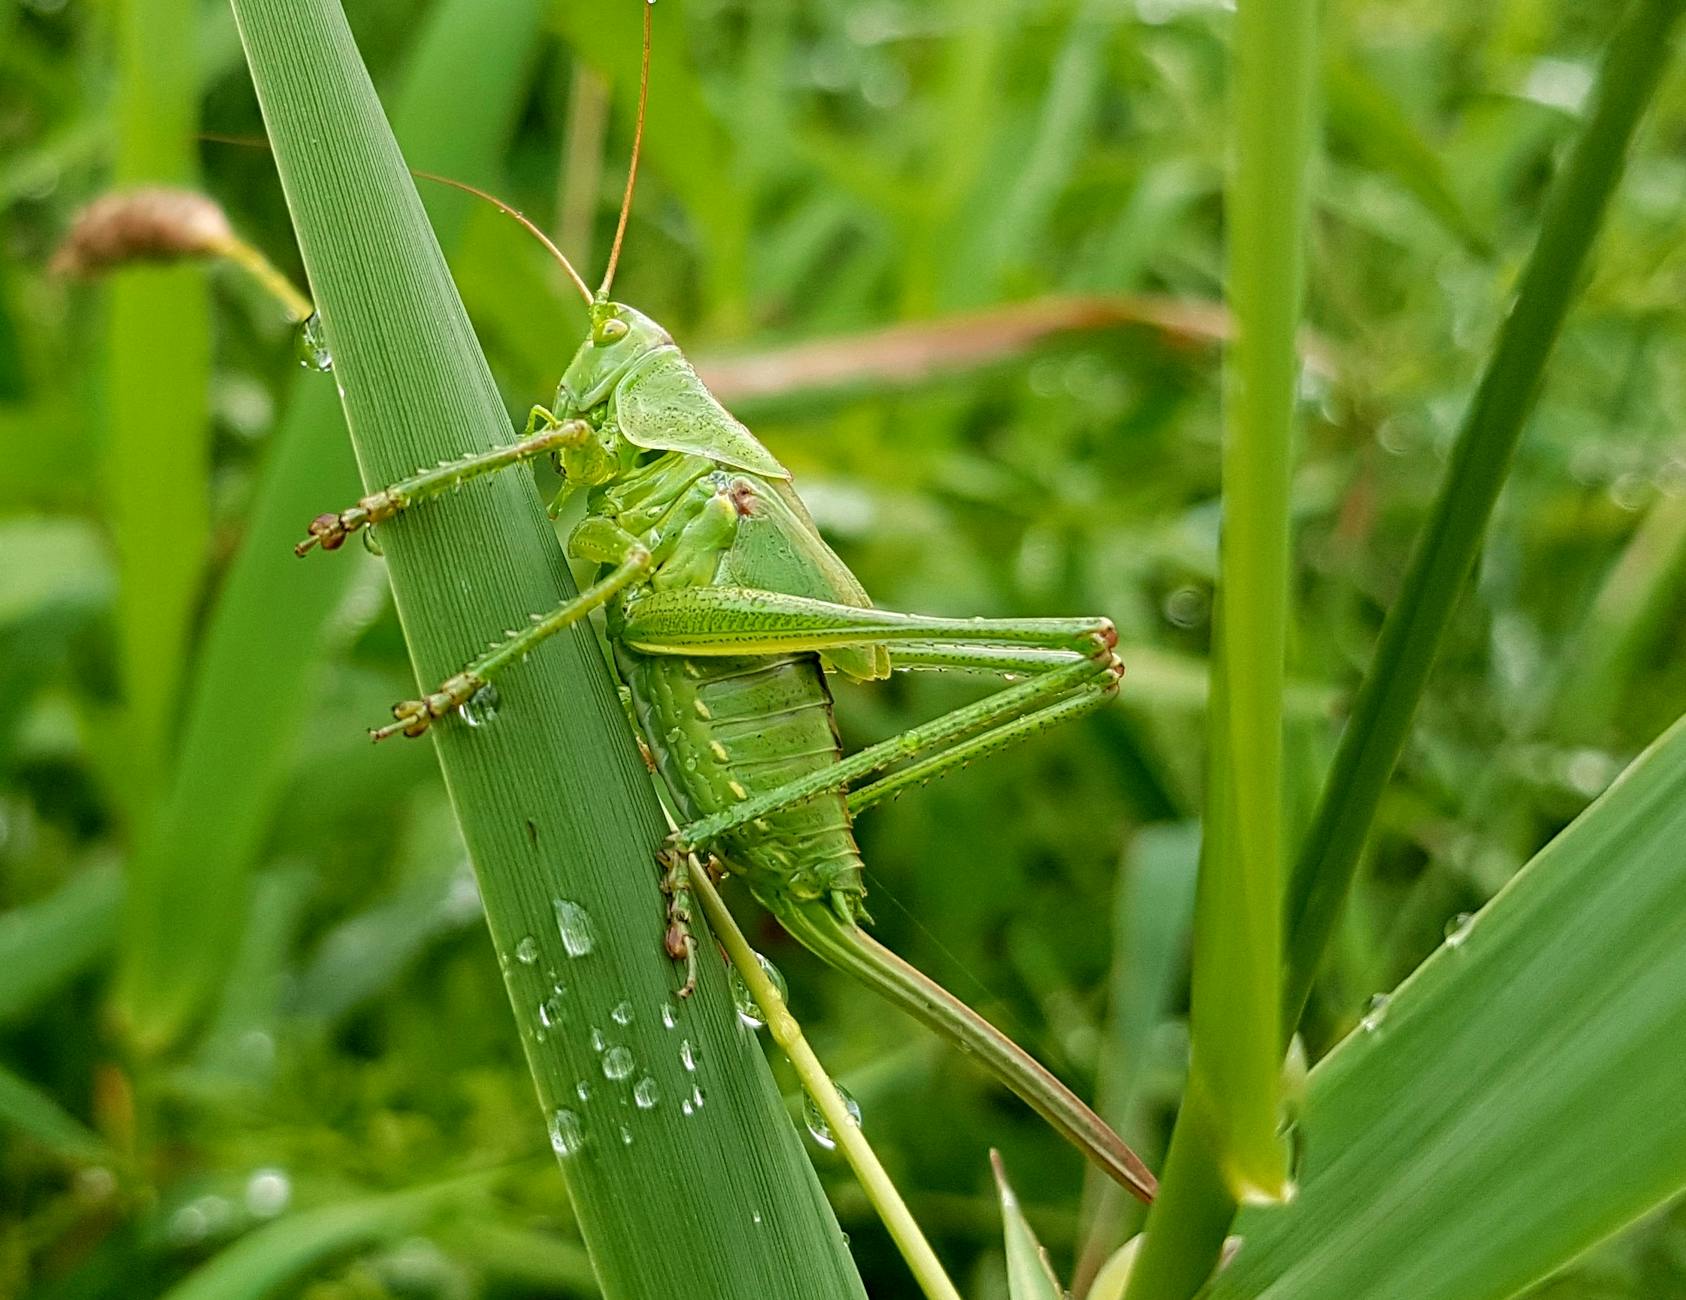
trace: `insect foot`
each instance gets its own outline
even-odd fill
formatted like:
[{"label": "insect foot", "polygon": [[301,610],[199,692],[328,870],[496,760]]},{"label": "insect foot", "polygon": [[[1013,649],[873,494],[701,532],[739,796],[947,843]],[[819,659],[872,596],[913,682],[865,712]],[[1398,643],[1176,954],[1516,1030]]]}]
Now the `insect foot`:
[{"label": "insect foot", "polygon": [[344,512],[320,514],[308,526],[308,536],[294,547],[294,554],[302,558],[315,546],[325,551],[337,550],[351,534],[369,525],[394,516],[403,508],[403,500],[387,489],[364,497],[354,506]]},{"label": "insect foot", "polygon": [[473,674],[464,673],[447,680],[440,689],[421,698],[403,701],[392,707],[394,722],[370,730],[371,739],[376,743],[400,734],[413,738],[423,735],[436,720],[468,703],[488,683]]},{"label": "insect foot", "polygon": [[664,935],[664,947],[671,960],[685,962],[686,977],[676,995],[683,1000],[694,992],[697,982],[696,941],[691,927],[693,919],[690,907],[689,873],[698,867],[695,858],[670,840],[658,853],[657,859],[662,869],[662,890],[668,896],[667,925]]}]

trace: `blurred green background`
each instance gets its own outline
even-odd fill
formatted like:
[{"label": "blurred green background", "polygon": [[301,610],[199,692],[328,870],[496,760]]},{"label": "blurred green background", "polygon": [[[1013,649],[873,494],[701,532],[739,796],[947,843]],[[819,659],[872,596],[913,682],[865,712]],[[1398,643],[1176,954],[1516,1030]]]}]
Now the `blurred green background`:
[{"label": "blurred green background", "polygon": [[[266,153],[197,136],[262,134],[233,22],[222,3],[11,1],[0,12],[0,1141],[0,1296],[115,1296],[506,1297],[592,1294],[447,801],[427,745],[368,747],[362,731],[414,685],[378,559],[358,548],[301,564],[287,550],[311,515],[356,495],[331,375],[299,369],[291,326],[230,271],[136,270],[88,287],[45,269],[78,207],[114,184],[161,180],[202,187],[248,239],[297,276],[286,211]],[[1201,0],[661,0],[644,170],[616,294],[660,319],[794,474],[817,519],[881,605],[952,615],[1110,614],[1131,670],[1117,707],[868,815],[861,825],[879,937],[1006,1026],[1156,1156],[1178,1094],[1215,535],[1226,6]],[[1686,707],[1679,624],[1686,567],[1682,211],[1686,204],[1686,84],[1674,74],[1646,127],[1430,691],[1307,1025],[1319,1056]],[[1325,153],[1315,180],[1291,660],[1290,827],[1301,828],[1537,216],[1553,157],[1572,129],[1609,16],[1566,0],[1336,0],[1326,7]],[[411,161],[488,186],[545,225],[591,274],[605,255],[630,143],[638,6],[360,0],[348,12]],[[968,1296],[1006,1294],[986,1149],[996,1146],[1065,1278],[1124,1227],[1058,1137],[922,1030],[817,965],[748,907],[751,936],[784,971],[810,1039],[863,1105],[866,1129]],[[426,196],[512,413],[549,398],[584,316],[545,254],[495,211],[444,191]],[[1677,1211],[1646,1221],[1535,1292],[1556,1297],[1686,1296],[1686,1222]],[[845,742],[879,740],[976,692],[962,680],[924,676],[839,692]],[[873,1294],[907,1294],[906,1272],[838,1159],[813,1150]],[[896,346],[863,351],[858,336],[896,324]]]}]

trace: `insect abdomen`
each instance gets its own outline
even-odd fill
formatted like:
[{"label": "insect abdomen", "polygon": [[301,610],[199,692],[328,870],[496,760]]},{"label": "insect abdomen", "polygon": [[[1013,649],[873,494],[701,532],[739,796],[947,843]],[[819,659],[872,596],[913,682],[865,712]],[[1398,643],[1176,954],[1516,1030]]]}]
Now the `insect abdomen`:
[{"label": "insect abdomen", "polygon": [[[687,818],[700,818],[837,762],[841,756],[829,694],[816,656],[806,654],[767,658],[686,658],[644,655],[621,648],[617,654],[621,675],[631,692],[635,713],[664,778]],[[758,895],[781,894],[806,899],[861,895],[860,864],[843,791],[820,795],[722,837],[715,849]]]}]

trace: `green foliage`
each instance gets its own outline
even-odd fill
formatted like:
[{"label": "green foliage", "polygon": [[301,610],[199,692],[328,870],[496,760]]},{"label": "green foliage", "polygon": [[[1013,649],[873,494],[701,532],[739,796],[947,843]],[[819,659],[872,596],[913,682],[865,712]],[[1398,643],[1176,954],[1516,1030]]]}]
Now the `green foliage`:
[{"label": "green foliage", "polygon": [[1686,1037],[1686,1011],[1679,996],[1686,970],[1686,723],[1678,724],[1478,913],[1450,929],[1444,945],[1313,1070],[1300,1126],[1305,1142],[1301,1195],[1289,1209],[1241,1219],[1246,1246],[1213,1297],[1407,1295],[1428,1300],[1480,1300],[1518,1293],[1686,1185],[1686,1117],[1675,1103],[1679,1081],[1660,1068]]},{"label": "green foliage", "polygon": [[[861,1295],[859,1282],[761,1060],[736,1022],[722,968],[710,962],[692,999],[676,999],[677,973],[660,940],[667,923],[652,852],[661,839],[659,812],[594,640],[585,627],[544,644],[499,677],[500,705],[486,697],[434,738],[550,1135],[604,1294],[633,1298],[696,1288],[712,1294]],[[507,416],[336,0],[236,0],[235,11],[354,441],[371,488],[415,466],[510,440]],[[380,525],[379,537],[419,678],[439,681],[474,652],[489,625],[515,624],[573,594],[530,481],[507,474],[439,506]],[[708,1186],[707,1201],[682,1190]]]},{"label": "green foliage", "polygon": [[[428,745],[369,747],[361,732],[416,683],[381,563],[357,549],[300,563],[288,551],[309,519],[359,491],[331,376],[298,371],[284,324],[238,277],[176,268],[69,285],[44,269],[75,208],[125,175],[136,130],[224,205],[240,232],[298,277],[292,230],[269,156],[190,135],[263,133],[233,24],[217,7],[192,6],[194,56],[165,32],[149,84],[172,112],[120,126],[107,87],[138,59],[113,17],[186,12],[170,6],[16,5],[0,21],[0,908],[0,1065],[105,1154],[0,1127],[0,1294],[149,1297],[229,1278],[312,1300],[595,1294],[485,927],[454,816]],[[964,371],[810,391],[800,380],[734,407],[791,469],[824,530],[881,604],[950,615],[1110,614],[1130,669],[1117,707],[862,816],[876,936],[985,1010],[1103,1107],[1144,1152],[1163,1152],[1186,1075],[1191,827],[1205,803],[1207,689],[1219,513],[1220,352],[1207,341],[1138,325],[1069,331]],[[1376,1032],[1348,1037],[1372,992],[1394,988],[1580,813],[1686,706],[1680,392],[1686,391],[1679,218],[1686,94],[1666,76],[1605,218],[1464,591],[1438,590],[1445,626],[1307,1000],[1306,1164],[1294,1206],[1244,1215],[1230,1287],[1332,1268],[1340,1202],[1423,1193],[1370,1243],[1377,1268],[1435,1261],[1406,1231],[1462,1230],[1477,1149],[1454,1151],[1461,1124],[1493,1118],[1495,1142],[1519,1135],[1474,1066],[1544,990],[1454,980],[1477,956],[1514,975],[1536,912],[1505,946],[1440,953],[1396,998]],[[1048,294],[1153,294],[1195,312],[1220,298],[1231,10],[1214,3],[659,0],[649,143],[618,289],[707,363]],[[1316,361],[1298,387],[1281,818],[1290,854],[1302,844],[1350,707],[1416,544],[1619,15],[1611,8],[1538,0],[1469,7],[1433,0],[1325,4],[1325,149],[1311,180],[1305,341]],[[483,184],[555,230],[571,160],[600,182],[582,201],[601,262],[630,142],[638,6],[375,0],[352,7],[357,37],[410,162]],[[1081,1209],[1079,1158],[966,1064],[742,912],[751,939],[784,969],[808,1040],[863,1106],[865,1131],[965,1295],[1006,1295],[1001,1214],[986,1155],[996,1146],[1059,1278],[1120,1278],[1129,1207]],[[1602,856],[1597,933],[1550,918],[1589,991],[1563,990],[1576,1021],[1547,1021],[1521,1101],[1575,1107],[1566,1158],[1613,1131],[1677,1075],[1641,1023],[1671,959],[1664,906],[1643,916],[1640,874],[1670,888],[1669,862]],[[508,219],[447,192],[424,194],[508,414],[548,399],[581,328],[577,298]],[[1655,1151],[1585,1169],[1587,1200],[1542,1223],[1564,1185],[1534,1175],[1537,1206],[1506,1190],[1534,1261],[1622,1228],[1534,1289],[1537,1296],[1635,1300],[1686,1290],[1661,1129]],[[838,693],[845,742],[872,743],[972,696],[960,678],[920,674]],[[870,1294],[906,1294],[908,1274],[838,1158],[811,1150]],[[428,651],[430,677],[549,597],[492,580],[509,604]],[[478,444],[401,412],[383,473]],[[732,1150],[693,1187],[656,1172],[644,1196],[709,1212]],[[557,693],[555,726],[618,726],[614,700]],[[635,880],[654,906],[654,872],[629,848],[566,869]],[[571,130],[582,63],[607,86],[607,127]],[[616,789],[630,754],[597,745],[591,788]],[[112,318],[156,280],[189,304]],[[1586,966],[1625,936],[1656,970]],[[1426,1182],[1389,1181],[1420,1122]],[[626,922],[650,974],[662,971],[642,902]],[[487,491],[524,521],[531,505],[515,481]],[[1412,1093],[1456,1067],[1473,1092]],[[1676,739],[1611,794],[1655,780]],[[119,373],[160,395],[126,407]],[[407,573],[396,528],[384,568]]]}]

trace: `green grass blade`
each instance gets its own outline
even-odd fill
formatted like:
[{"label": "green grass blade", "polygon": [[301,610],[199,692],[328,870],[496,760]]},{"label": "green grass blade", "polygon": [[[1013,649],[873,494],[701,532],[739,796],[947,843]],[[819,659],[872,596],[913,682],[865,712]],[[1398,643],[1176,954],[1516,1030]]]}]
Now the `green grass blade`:
[{"label": "green grass blade", "polygon": [[456,1202],[483,1192],[491,1177],[481,1174],[402,1192],[339,1203],[290,1214],[244,1237],[212,1258],[165,1294],[165,1300],[262,1300],[266,1297],[300,1293],[296,1285],[314,1267],[347,1250],[416,1231]]},{"label": "green grass blade", "polygon": [[[194,265],[126,271],[115,279],[109,295],[106,496],[119,571],[118,620],[121,673],[127,711],[127,741],[122,770],[133,808],[142,808],[163,772],[201,583],[208,538],[210,328],[205,272]],[[116,11],[119,76],[116,183],[119,187],[162,183],[189,184],[194,176],[199,86],[194,57],[199,6],[196,0],[159,0],[148,4],[122,4]]]},{"label": "green grass blade", "polygon": [[1560,673],[1545,704],[1553,737],[1603,744],[1618,706],[1646,655],[1654,651],[1658,638],[1673,632],[1672,612],[1678,609],[1679,594],[1686,581],[1686,498],[1663,496],[1655,502],[1610,570],[1563,660]]},{"label": "green grass blade", "polygon": [[67,1112],[47,1093],[0,1066],[0,1130],[12,1129],[26,1134],[62,1156],[81,1162],[110,1161],[115,1157],[101,1138],[85,1125]]},{"label": "green grass blade", "polygon": [[1323,71],[1323,90],[1327,104],[1327,119],[1331,137],[1369,166],[1391,175],[1407,192],[1474,256],[1490,257],[1494,251],[1454,188],[1444,162],[1384,86],[1354,57],[1334,57],[1332,51]]},{"label": "green grass blade", "polygon": [[[326,630],[365,560],[360,547],[333,565],[301,565],[290,549],[312,516],[360,492],[330,377],[311,372],[297,376],[253,505],[245,536],[210,615],[188,697],[173,781],[155,820],[135,849],[120,1010],[134,1040],[149,1051],[159,1050],[188,1028],[213,995],[245,920],[249,873],[289,770],[319,676]],[[510,0],[489,10],[478,0],[450,0],[433,14],[395,96],[394,127],[401,141],[427,142],[418,164],[452,176],[477,176],[502,145],[526,84],[521,63],[532,49],[546,7],[542,0]],[[448,248],[457,242],[466,214],[455,191],[440,190],[433,211],[437,235]],[[441,83],[457,87],[450,131],[437,129]]]},{"label": "green grass blade", "polygon": [[1127,1294],[1134,1300],[1182,1300],[1214,1270],[1237,1202],[1281,1199],[1290,1190],[1285,1158],[1277,1132],[1281,1060],[1280,1009],[1284,828],[1283,713],[1289,596],[1289,485],[1303,276],[1308,172],[1316,132],[1315,91],[1318,81],[1316,5],[1309,0],[1240,0],[1232,40],[1234,149],[1227,203],[1228,293],[1237,333],[1226,360],[1221,555],[1208,734],[1211,770],[1194,923],[1190,1075],[1167,1157],[1161,1198],[1152,1209]]},{"label": "green grass blade", "polygon": [[[1138,1135],[1152,1130],[1140,1097],[1142,1079],[1156,1032],[1169,1017],[1186,964],[1200,843],[1198,823],[1149,825],[1134,836],[1121,863],[1111,928],[1114,937],[1106,1026],[1097,1068],[1096,1111],[1133,1146]],[[1092,1169],[1086,1171],[1083,1220],[1087,1225],[1073,1284],[1078,1292],[1122,1242],[1122,1228],[1137,1213],[1117,1185]]]},{"label": "green grass blade", "polygon": [[1515,300],[1459,433],[1440,489],[1398,596],[1390,610],[1290,882],[1284,1027],[1295,1025],[1350,883],[1381,795],[1397,761],[1441,638],[1466,583],[1521,433],[1543,382],[1544,370],[1624,165],[1628,143],[1666,64],[1682,0],[1633,0],[1605,56],[1589,118],[1553,190]]},{"label": "green grass blade", "polygon": [[[861,1296],[861,1285],[755,1041],[736,1020],[719,963],[703,961],[698,995],[675,1007],[678,973],[661,948],[666,916],[653,856],[665,827],[593,635],[584,625],[545,644],[501,679],[498,715],[473,728],[454,718],[434,730],[434,743],[471,856],[529,1062],[585,1239],[606,1296],[737,1295]],[[436,460],[508,441],[509,422],[336,0],[234,0],[237,17],[367,483],[372,487]],[[456,669],[491,638],[564,598],[572,585],[530,477],[500,475],[380,527],[388,571],[419,678],[431,684]],[[633,1071],[605,1070],[604,1038],[632,1057]],[[635,1084],[659,1099],[647,1109],[627,1104]],[[681,1061],[686,1040],[703,1063],[694,1074]],[[557,922],[561,903],[571,907],[566,946]]]},{"label": "green grass blade", "polygon": [[1016,1195],[1009,1183],[999,1152],[991,1150],[991,1160],[1002,1216],[1010,1300],[1062,1300],[1064,1293],[1047,1254],[1025,1216]]},{"label": "green grass blade", "polygon": [[1482,1300],[1512,1295],[1686,1187],[1686,1109],[1680,1105],[1680,1049],[1686,1041],[1686,841],[1686,723],[1679,723],[1398,990],[1376,1028],[1353,1033],[1313,1071],[1301,1127],[1306,1139],[1301,1195],[1290,1208],[1243,1217],[1244,1248],[1215,1291],[1224,1298],[1410,1296],[1414,1300]]},{"label": "green grass blade", "polygon": [[116,931],[122,892],[122,878],[110,863],[83,870],[41,901],[0,914],[0,1024],[19,1017],[94,962],[110,944]]}]

